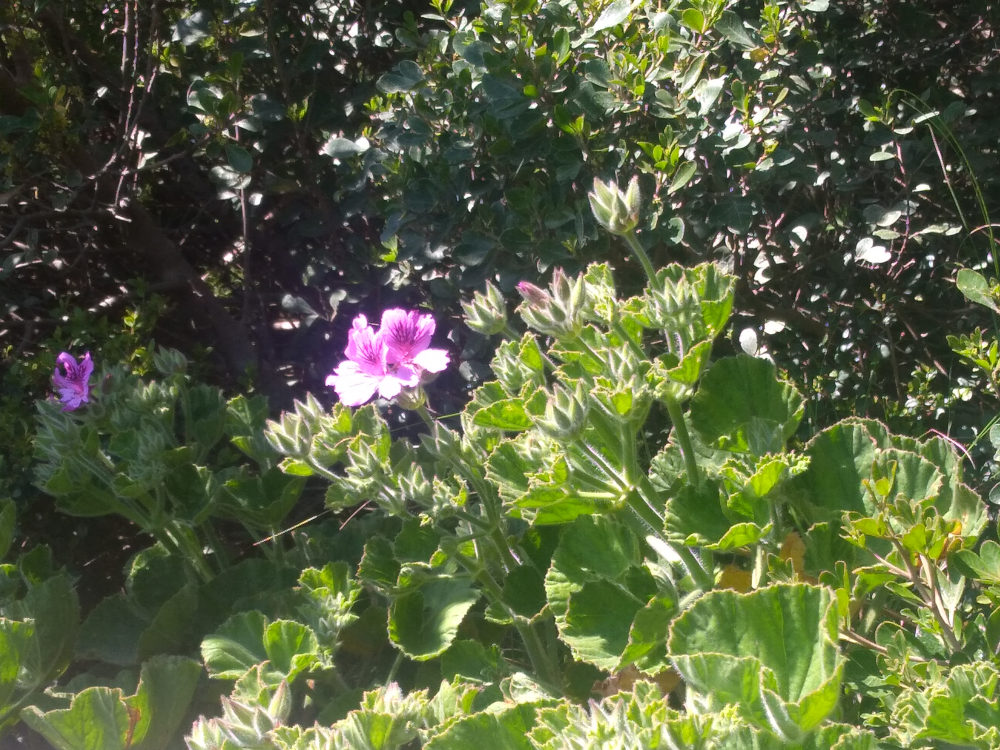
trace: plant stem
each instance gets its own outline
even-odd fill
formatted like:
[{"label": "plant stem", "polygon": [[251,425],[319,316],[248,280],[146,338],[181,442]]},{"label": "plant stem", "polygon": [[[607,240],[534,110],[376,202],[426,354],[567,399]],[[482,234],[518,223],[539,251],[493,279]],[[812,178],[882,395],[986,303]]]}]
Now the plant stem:
[{"label": "plant stem", "polygon": [[486,568],[476,565],[462,554],[456,554],[455,559],[482,584],[483,590],[489,602],[504,611],[511,619],[521,638],[533,670],[539,681],[553,688],[558,688],[561,683],[560,671],[532,625],[513,611],[503,600],[503,590]]},{"label": "plant stem", "polygon": [[637,239],[634,231],[631,231],[626,234],[622,235],[642,267],[650,283],[653,284],[655,277],[655,271],[648,255]]},{"label": "plant stem", "polygon": [[666,405],[669,416],[674,426],[675,432],[682,454],[690,483],[695,486],[700,484],[701,477],[695,456],[692,442],[686,426],[685,420],[679,404],[673,397],[667,396]]}]

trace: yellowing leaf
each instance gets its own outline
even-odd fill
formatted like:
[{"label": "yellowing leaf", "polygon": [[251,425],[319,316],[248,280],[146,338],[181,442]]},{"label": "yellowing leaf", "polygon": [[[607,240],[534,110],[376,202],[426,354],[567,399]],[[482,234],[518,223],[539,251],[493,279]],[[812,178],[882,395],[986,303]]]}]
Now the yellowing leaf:
[{"label": "yellowing leaf", "polygon": [[779,559],[786,561],[791,561],[795,573],[797,577],[803,576],[804,565],[805,544],[797,532],[791,530],[785,538],[779,552]]},{"label": "yellowing leaf", "polygon": [[718,588],[732,589],[741,593],[748,593],[751,589],[751,573],[732,564],[729,564],[724,567],[717,583]]}]

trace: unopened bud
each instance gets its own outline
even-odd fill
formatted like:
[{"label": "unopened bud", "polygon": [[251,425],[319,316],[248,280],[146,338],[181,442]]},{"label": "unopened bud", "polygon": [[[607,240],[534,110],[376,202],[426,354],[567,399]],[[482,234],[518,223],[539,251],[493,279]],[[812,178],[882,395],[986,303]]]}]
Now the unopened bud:
[{"label": "unopened bud", "polygon": [[502,294],[498,288],[490,282],[487,282],[485,292],[476,292],[471,302],[462,304],[466,319],[466,325],[473,330],[487,336],[497,334],[504,330],[507,322],[506,304]]},{"label": "unopened bud", "polygon": [[424,389],[419,386],[408,388],[403,388],[395,399],[395,403],[400,407],[406,410],[415,410],[423,406],[426,401],[426,395]]},{"label": "unopened bud", "polygon": [[521,281],[517,285],[518,290],[526,302],[537,307],[542,307],[550,305],[552,300],[548,292],[529,282],[525,281]]},{"label": "unopened bud", "polygon": [[573,392],[559,385],[555,386],[551,395],[546,404],[544,416],[536,421],[536,426],[549,437],[559,442],[563,442],[574,439],[583,429],[587,413],[587,407],[582,385],[578,384]]},{"label": "unopened bud", "polygon": [[605,183],[595,177],[594,187],[588,196],[595,219],[604,227],[614,234],[623,235],[632,232],[638,224],[641,205],[641,198],[637,176],[633,176],[625,192],[622,192],[615,182]]},{"label": "unopened bud", "polygon": [[536,286],[527,282],[519,282],[518,289],[526,301],[517,310],[527,325],[544,334],[556,337],[578,335],[583,325],[585,294],[585,283],[582,276],[571,281],[560,268],[554,270],[551,292],[543,290]]}]

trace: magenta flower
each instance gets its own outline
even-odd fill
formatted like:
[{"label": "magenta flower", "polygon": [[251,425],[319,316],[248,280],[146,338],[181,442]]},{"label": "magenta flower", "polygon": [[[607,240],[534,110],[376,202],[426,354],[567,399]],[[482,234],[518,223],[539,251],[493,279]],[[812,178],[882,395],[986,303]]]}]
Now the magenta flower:
[{"label": "magenta flower", "polygon": [[[61,352],[57,358],[57,366],[52,378],[53,385],[59,395],[59,400],[64,404],[63,411],[71,411],[77,409],[84,403],[89,402],[89,380],[93,370],[93,363],[89,352],[78,362],[73,356],[66,352]],[[64,373],[60,373],[58,366],[62,366]]]},{"label": "magenta flower", "polygon": [[334,388],[341,401],[348,406],[358,406],[368,401],[376,394],[387,399],[397,396],[404,387],[419,386],[423,372],[439,372],[448,365],[448,354],[445,350],[428,348],[435,328],[432,316],[392,308],[383,313],[380,327],[377,332],[370,327],[365,315],[358,315],[353,322],[345,352],[346,358],[326,380],[326,385]]}]

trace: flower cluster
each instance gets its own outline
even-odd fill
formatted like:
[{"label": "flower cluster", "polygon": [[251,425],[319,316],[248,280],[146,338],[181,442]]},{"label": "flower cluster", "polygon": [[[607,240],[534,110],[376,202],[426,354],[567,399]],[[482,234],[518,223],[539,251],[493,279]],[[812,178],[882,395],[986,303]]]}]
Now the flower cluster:
[{"label": "flower cluster", "polygon": [[[90,353],[86,353],[79,362],[67,352],[61,352],[57,358],[57,367],[53,374],[52,381],[54,388],[58,392],[59,400],[64,404],[63,411],[71,411],[77,409],[84,403],[89,402],[89,395],[90,391],[89,380],[94,368]],[[60,374],[59,365],[64,370]]]},{"label": "flower cluster", "polygon": [[342,403],[349,406],[357,406],[365,403],[376,394],[387,399],[398,396],[403,388],[419,386],[424,372],[437,373],[448,365],[449,355],[444,349],[428,348],[436,326],[431,315],[394,308],[383,312],[378,331],[372,328],[363,314],[354,319],[345,353],[347,360],[339,364],[333,373],[326,378],[326,385],[334,388]]}]

